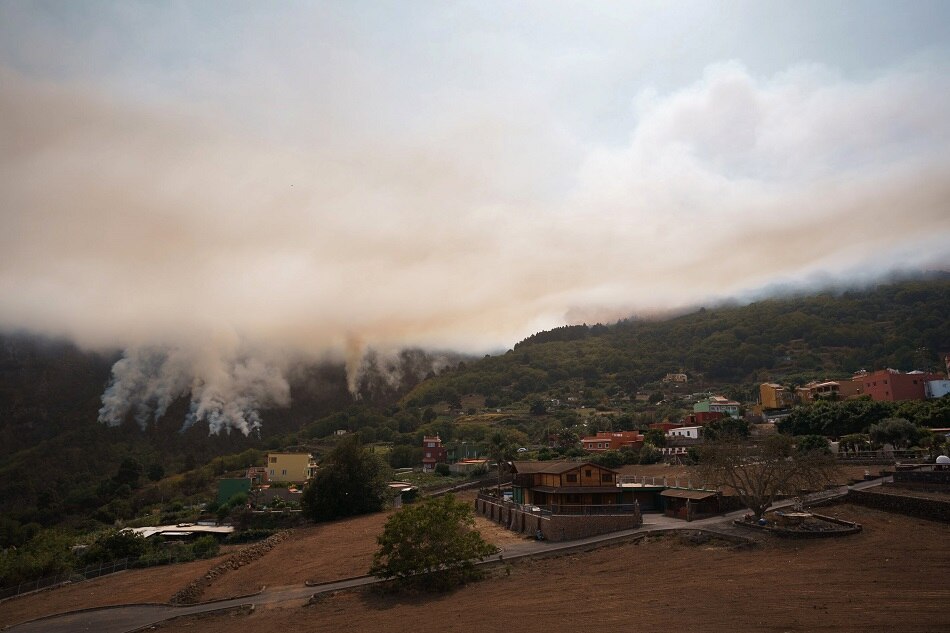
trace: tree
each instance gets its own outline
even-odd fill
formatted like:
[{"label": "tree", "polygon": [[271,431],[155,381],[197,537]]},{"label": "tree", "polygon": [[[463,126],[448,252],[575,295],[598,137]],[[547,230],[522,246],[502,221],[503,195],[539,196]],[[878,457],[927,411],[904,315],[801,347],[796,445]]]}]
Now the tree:
[{"label": "tree", "polygon": [[413,467],[421,462],[423,450],[421,446],[403,445],[394,445],[389,453],[388,460],[391,467],[398,468]]},{"label": "tree", "polygon": [[895,448],[900,448],[914,445],[922,436],[922,429],[908,420],[901,418],[889,418],[870,426],[869,436],[872,441],[881,445],[888,443],[892,444]]},{"label": "tree", "polygon": [[148,479],[154,482],[160,481],[165,475],[165,470],[162,464],[157,463],[153,463],[148,466],[147,472]]},{"label": "tree", "polygon": [[834,457],[822,450],[796,451],[792,437],[784,435],[772,435],[759,445],[751,445],[736,436],[726,437],[703,445],[699,451],[698,474],[705,484],[730,489],[736,493],[744,505],[759,519],[779,495],[794,495],[805,489],[817,489],[830,481],[837,468]]},{"label": "tree", "polygon": [[489,440],[488,450],[490,455],[497,465],[497,490],[500,497],[501,480],[502,480],[504,464],[514,457],[516,447],[511,438],[510,433],[506,430],[495,431]]},{"label": "tree", "polygon": [[99,537],[84,554],[83,558],[86,563],[108,561],[126,558],[136,560],[144,554],[147,548],[146,538],[130,530],[120,530],[118,531],[111,531]]},{"label": "tree", "polygon": [[655,447],[661,448],[666,445],[666,437],[664,431],[661,429],[648,429],[644,434],[644,439],[645,443],[650,444]]},{"label": "tree", "polygon": [[662,459],[662,452],[652,444],[645,443],[640,450],[639,455],[639,464],[644,465],[659,463]]},{"label": "tree", "polygon": [[708,441],[715,441],[719,439],[730,438],[747,438],[750,433],[750,427],[748,422],[743,419],[738,419],[727,416],[726,417],[715,420],[705,425],[702,430],[703,438]]},{"label": "tree", "polygon": [[813,450],[817,450],[826,452],[830,452],[830,448],[828,440],[824,436],[812,434],[796,438],[797,448],[799,452],[808,452]]},{"label": "tree", "polygon": [[130,457],[123,460],[119,467],[117,472],[113,479],[118,485],[127,484],[130,488],[134,488],[138,487],[140,477],[143,473],[143,466],[135,459]]},{"label": "tree", "polygon": [[566,427],[557,432],[556,440],[557,446],[560,450],[565,451],[576,447],[579,441],[578,433],[572,428]]},{"label": "tree", "polygon": [[363,448],[355,437],[350,436],[339,443],[327,456],[314,477],[304,490],[301,502],[305,513],[316,521],[323,521],[381,510],[386,502],[390,469],[381,457]]},{"label": "tree", "polygon": [[486,543],[474,528],[475,524],[470,505],[457,500],[451,494],[438,497],[428,498],[421,503],[405,507],[390,517],[377,541],[379,547],[373,558],[370,574],[387,579],[397,579],[401,585],[412,585],[428,590],[444,590],[478,577],[474,563],[497,551],[493,545]]},{"label": "tree", "polygon": [[538,398],[532,400],[529,411],[533,415],[543,415],[548,412],[544,401]]}]

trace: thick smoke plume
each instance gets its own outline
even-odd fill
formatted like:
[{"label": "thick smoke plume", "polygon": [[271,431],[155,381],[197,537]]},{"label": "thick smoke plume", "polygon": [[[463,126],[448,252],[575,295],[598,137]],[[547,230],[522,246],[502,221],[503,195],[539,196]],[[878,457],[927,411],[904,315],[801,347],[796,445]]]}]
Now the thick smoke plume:
[{"label": "thick smoke plume", "polygon": [[143,430],[151,420],[160,419],[176,399],[191,397],[190,409],[182,428],[186,428],[199,421],[207,421],[211,433],[234,430],[249,434],[261,426],[260,409],[268,407],[287,407],[290,403],[290,388],[283,368],[279,363],[243,353],[226,354],[216,353],[198,353],[194,349],[145,347],[130,350],[113,366],[111,382],[102,397],[103,405],[99,413],[100,421],[110,425],[118,425],[131,413]]},{"label": "thick smoke plume", "polygon": [[[806,54],[755,67],[780,49],[763,35],[776,21],[743,22],[746,34],[764,39],[744,67],[727,48],[697,46],[690,64],[673,69],[668,44],[701,33],[725,45],[755,43],[724,28],[723,9],[666,13],[640,6],[576,14],[564,6],[521,20],[534,9],[466,7],[356,11],[336,5],[217,11],[166,5],[77,5],[66,18],[67,4],[1,3],[0,25],[0,328],[65,336],[89,348],[127,349],[103,398],[102,421],[113,424],[130,415],[144,425],[183,396],[193,402],[190,419],[251,433],[261,423],[259,411],[289,402],[288,371],[296,362],[329,358],[346,365],[351,394],[367,394],[364,383],[395,385],[409,381],[397,350],[416,348],[481,353],[506,348],[533,332],[579,320],[590,322],[666,311],[782,285],[801,287],[814,279],[868,281],[895,269],[950,269],[950,75],[945,47],[884,65],[873,34],[849,20],[843,31],[873,42],[876,64],[849,69],[809,62]],[[116,50],[90,32],[124,36]]]},{"label": "thick smoke plume", "polygon": [[[200,421],[206,421],[211,433],[235,430],[248,434],[258,431],[263,422],[261,411],[269,408],[289,406],[291,398],[290,377],[296,369],[304,367],[308,361],[291,355],[253,349],[247,345],[225,346],[218,339],[215,346],[195,342],[187,347],[175,346],[145,346],[128,349],[113,366],[111,381],[103,394],[99,421],[115,427],[131,416],[142,429],[164,416],[172,404],[182,398],[190,398],[189,412],[183,422],[183,430]],[[354,400],[383,398],[405,391],[423,379],[459,362],[462,357],[452,353],[433,353],[420,350],[380,351],[361,347],[353,341],[346,359],[347,387]]]}]

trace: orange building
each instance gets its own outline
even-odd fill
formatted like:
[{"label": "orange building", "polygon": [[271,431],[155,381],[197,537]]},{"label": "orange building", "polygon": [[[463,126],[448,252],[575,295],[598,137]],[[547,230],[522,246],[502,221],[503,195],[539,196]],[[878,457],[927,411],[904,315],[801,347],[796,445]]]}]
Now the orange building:
[{"label": "orange building", "polygon": [[585,437],[581,439],[582,449],[593,452],[601,452],[609,450],[618,450],[623,447],[627,447],[638,448],[642,446],[644,441],[644,436],[636,431],[624,431],[616,432],[602,431],[593,436]]},{"label": "orange building", "polygon": [[861,375],[853,380],[861,381],[863,386],[863,393],[870,395],[873,401],[885,401],[920,400],[925,399],[925,383],[944,379],[943,374],[916,372],[902,373],[891,368]]}]

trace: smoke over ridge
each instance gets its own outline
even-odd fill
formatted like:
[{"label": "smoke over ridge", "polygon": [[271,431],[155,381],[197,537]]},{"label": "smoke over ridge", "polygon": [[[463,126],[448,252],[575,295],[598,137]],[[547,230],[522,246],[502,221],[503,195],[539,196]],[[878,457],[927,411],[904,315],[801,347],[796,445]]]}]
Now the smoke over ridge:
[{"label": "smoke over ridge", "polygon": [[[505,348],[533,332],[572,322],[609,320],[637,313],[675,310],[701,302],[822,278],[865,281],[898,269],[950,269],[950,74],[944,49],[846,75],[832,64],[791,62],[756,71],[714,48],[703,64],[679,68],[675,85],[654,85],[622,47],[658,23],[614,7],[621,30],[565,44],[560,29],[579,20],[598,34],[609,25],[553,7],[537,25],[548,38],[529,36],[493,14],[474,35],[462,9],[404,12],[376,21],[329,9],[198,16],[142,6],[107,18],[161,26],[140,43],[160,61],[122,54],[55,30],[70,20],[28,20],[31,8],[0,5],[0,109],[0,327],[67,337],[86,347],[126,349],[103,396],[101,419],[111,425],[130,415],[143,425],[189,394],[193,405],[186,424],[206,419],[214,430],[259,428],[261,410],[290,402],[289,373],[296,363],[329,358],[346,364],[349,390],[356,396],[368,371],[393,385],[406,381],[397,349],[422,348],[476,353]],[[221,45],[190,29],[204,18],[235,39]],[[692,18],[677,15],[659,21],[668,29]],[[263,20],[275,29],[244,28]],[[174,56],[180,44],[193,56]]]}]

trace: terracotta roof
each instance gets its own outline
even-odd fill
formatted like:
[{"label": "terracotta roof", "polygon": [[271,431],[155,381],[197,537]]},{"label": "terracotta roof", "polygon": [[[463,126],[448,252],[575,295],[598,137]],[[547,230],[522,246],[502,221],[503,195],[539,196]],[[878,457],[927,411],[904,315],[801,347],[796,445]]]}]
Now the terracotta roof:
[{"label": "terracotta roof", "polygon": [[667,489],[660,493],[663,497],[683,498],[693,500],[701,500],[716,496],[718,492],[712,491],[691,490],[673,489]]}]

